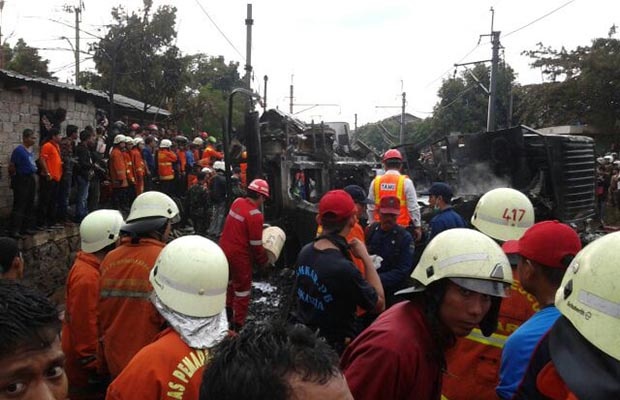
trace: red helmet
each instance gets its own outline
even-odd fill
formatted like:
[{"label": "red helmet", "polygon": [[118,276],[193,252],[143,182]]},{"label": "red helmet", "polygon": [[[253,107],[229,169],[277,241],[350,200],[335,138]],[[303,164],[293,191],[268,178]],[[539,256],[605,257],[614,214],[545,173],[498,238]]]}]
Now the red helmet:
[{"label": "red helmet", "polygon": [[131,124],[130,128],[132,131],[136,131],[140,129],[140,125],[138,123],[135,123]]},{"label": "red helmet", "polygon": [[153,124],[150,124],[148,127],[149,130],[153,130],[157,131],[158,129],[157,125]]},{"label": "red helmet", "polygon": [[210,136],[209,135],[208,133],[203,131],[204,132],[200,132],[200,138],[201,136],[204,140],[205,139]]},{"label": "red helmet", "polygon": [[251,190],[255,192],[268,198],[270,197],[269,185],[268,184],[265,180],[261,179],[255,179],[248,185],[248,190]]},{"label": "red helmet", "polygon": [[389,159],[397,159],[401,161],[402,161],[402,156],[400,152],[396,149],[390,149],[384,153],[383,160],[384,162]]}]

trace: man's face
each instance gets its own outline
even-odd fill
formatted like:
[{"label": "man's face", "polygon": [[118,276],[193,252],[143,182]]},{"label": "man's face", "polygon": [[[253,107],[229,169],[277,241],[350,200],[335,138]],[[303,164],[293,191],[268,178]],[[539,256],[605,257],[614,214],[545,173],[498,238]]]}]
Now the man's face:
[{"label": "man's face", "polygon": [[343,375],[339,374],[323,384],[305,381],[300,378],[299,375],[295,374],[288,378],[291,389],[289,400],[353,400],[353,397],[350,391]]},{"label": "man's face", "polygon": [[394,214],[389,214],[380,212],[380,225],[382,230],[387,231],[392,229],[396,226],[397,218],[398,216]]},{"label": "man's face", "polygon": [[60,134],[56,134],[58,135],[53,135],[51,138],[52,141],[56,143],[60,143],[62,139]]},{"label": "man's face", "polygon": [[64,367],[65,357],[62,351],[58,335],[49,347],[44,348],[36,347],[31,344],[18,347],[13,354],[0,359],[0,400],[8,399],[33,400],[63,400],[67,399],[68,385]]},{"label": "man's face", "polygon": [[360,203],[355,203],[357,211],[357,215],[358,219],[362,218],[365,216],[366,212],[366,204]]},{"label": "man's face", "polygon": [[27,148],[33,147],[36,141],[36,136],[34,135],[32,135],[23,139],[24,146]]},{"label": "man's face", "polygon": [[477,327],[489,310],[491,305],[491,296],[472,291],[461,287],[450,281],[449,280],[444,297],[439,310],[439,319],[455,336],[460,337],[466,336],[476,327]]},{"label": "man's face", "polygon": [[429,195],[429,205],[431,208],[435,208],[437,203],[437,197],[434,195]]}]

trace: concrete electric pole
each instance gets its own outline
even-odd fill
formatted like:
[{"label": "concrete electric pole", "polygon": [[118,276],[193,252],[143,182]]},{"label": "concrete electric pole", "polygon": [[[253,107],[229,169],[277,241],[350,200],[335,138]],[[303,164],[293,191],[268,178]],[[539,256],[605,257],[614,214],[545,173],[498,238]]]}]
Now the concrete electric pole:
[{"label": "concrete electric pole", "polygon": [[4,5],[5,1],[4,0],[0,0],[0,69],[4,69],[4,48],[2,40],[2,32],[1,27],[2,29],[2,12]]}]

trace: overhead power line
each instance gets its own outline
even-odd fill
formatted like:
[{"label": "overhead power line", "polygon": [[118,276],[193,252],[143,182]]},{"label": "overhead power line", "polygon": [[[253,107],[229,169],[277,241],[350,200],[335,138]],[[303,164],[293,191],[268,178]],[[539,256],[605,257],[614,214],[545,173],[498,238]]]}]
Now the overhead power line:
[{"label": "overhead power line", "polygon": [[243,55],[234,45],[221,29],[219,27],[200,2],[199,0],[195,0],[195,1],[202,11],[228,43],[245,62],[245,58]]},{"label": "overhead power line", "polygon": [[503,39],[530,26],[539,21],[553,14],[563,8],[577,0],[570,0],[549,12],[522,26],[504,35],[503,34]]}]

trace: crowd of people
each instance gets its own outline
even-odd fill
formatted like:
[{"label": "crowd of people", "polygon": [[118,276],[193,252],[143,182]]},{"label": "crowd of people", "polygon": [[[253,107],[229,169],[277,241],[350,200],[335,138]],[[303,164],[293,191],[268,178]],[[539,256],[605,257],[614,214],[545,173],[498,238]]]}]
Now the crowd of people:
[{"label": "crowd of people", "polygon": [[[620,296],[615,283],[620,273],[608,251],[620,244],[620,233],[610,233],[583,248],[579,236],[570,226],[556,221],[535,222],[533,203],[523,194],[509,187],[490,190],[479,199],[469,225],[452,207],[453,188],[441,181],[431,186],[428,196],[435,213],[426,236],[422,230],[414,183],[400,172],[403,158],[397,150],[389,150],[383,160],[388,174],[376,177],[367,190],[355,184],[326,192],[318,201],[317,237],[301,249],[294,267],[296,274],[288,316],[246,324],[254,268],[269,268],[270,261],[262,244],[263,217],[260,207],[272,196],[268,182],[262,179],[252,180],[229,208],[222,211],[222,233],[211,240],[202,235],[188,235],[170,241],[171,227],[183,217],[174,197],[176,185],[164,185],[170,192],[147,190],[135,196],[125,185],[117,196],[118,205],[134,196],[126,216],[117,209],[101,209],[87,213],[80,222],[81,247],[67,280],[64,318],[46,297],[18,283],[25,269],[15,239],[0,239],[0,388],[13,398],[92,399],[415,399],[607,399],[620,397],[620,348],[616,333],[620,325]],[[415,245],[425,237],[431,238],[414,266]],[[158,155],[170,147],[161,139]],[[198,171],[198,183],[206,178]],[[172,163],[165,153],[160,159]]]},{"label": "crowd of people", "polygon": [[[144,191],[157,190],[172,196],[183,205],[197,232],[203,234],[208,231],[214,236],[220,235],[223,222],[221,209],[226,195],[223,154],[215,136],[202,132],[191,140],[175,131],[162,129],[152,124],[144,129],[135,123],[128,126],[118,121],[108,132],[99,126],[96,131],[89,125],[80,131],[76,125],[67,125],[64,133],[52,126],[44,131],[37,157],[36,152],[37,135],[31,128],[22,131],[22,143],[15,148],[11,154],[9,168],[10,186],[13,191],[13,206],[7,230],[7,235],[18,239],[38,231],[60,229],[67,225],[78,224],[89,212],[105,207],[117,209],[127,216],[131,202]],[[244,195],[246,161],[240,158],[235,163],[232,175],[233,192],[237,197]],[[216,216],[215,226],[210,226],[212,215]]]}]

